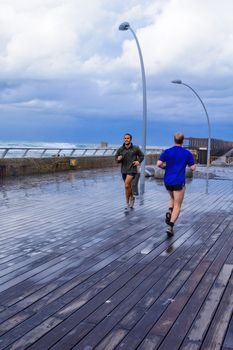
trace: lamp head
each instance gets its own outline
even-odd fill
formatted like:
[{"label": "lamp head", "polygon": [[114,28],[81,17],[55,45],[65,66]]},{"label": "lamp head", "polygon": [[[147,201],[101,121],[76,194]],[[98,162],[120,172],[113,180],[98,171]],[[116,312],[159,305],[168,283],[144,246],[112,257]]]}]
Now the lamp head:
[{"label": "lamp head", "polygon": [[124,31],[129,29],[130,25],[128,22],[124,22],[120,24],[119,29],[119,30]]},{"label": "lamp head", "polygon": [[178,84],[182,84],[182,81],[180,80],[172,80],[171,83]]}]

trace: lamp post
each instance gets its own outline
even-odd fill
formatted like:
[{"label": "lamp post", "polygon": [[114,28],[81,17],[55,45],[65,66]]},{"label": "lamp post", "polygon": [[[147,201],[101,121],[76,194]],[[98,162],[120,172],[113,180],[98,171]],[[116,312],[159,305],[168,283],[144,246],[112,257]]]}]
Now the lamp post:
[{"label": "lamp post", "polygon": [[[128,22],[124,22],[119,26],[119,30],[123,31],[130,30],[136,42],[138,50],[140,60],[142,79],[143,100],[143,120],[142,141],[142,151],[146,157],[146,141],[147,121],[147,109],[146,88],[146,81],[145,72],[142,53],[140,47],[139,42],[135,33]],[[145,190],[145,158],[141,165],[140,187],[140,194],[143,194]]]},{"label": "lamp post", "polygon": [[188,84],[184,83],[180,80],[173,80],[172,83],[177,84],[181,84],[187,87],[192,90],[201,103],[203,107],[207,118],[208,126],[208,140],[207,157],[207,162],[206,179],[206,194],[208,194],[208,184],[209,176],[210,158],[211,138],[211,129],[210,122],[206,107],[205,106],[202,100],[195,90],[190,86]]}]

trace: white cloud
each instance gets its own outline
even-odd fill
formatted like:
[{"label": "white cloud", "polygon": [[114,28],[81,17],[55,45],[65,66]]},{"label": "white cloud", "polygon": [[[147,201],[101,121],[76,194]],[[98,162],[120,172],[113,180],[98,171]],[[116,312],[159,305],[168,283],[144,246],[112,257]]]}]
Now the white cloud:
[{"label": "white cloud", "polygon": [[[154,74],[174,69],[191,74],[202,74],[213,70],[217,74],[233,74],[233,48],[232,44],[233,32],[233,0],[203,0],[137,1],[129,1],[127,5],[119,5],[118,1],[107,2],[107,0],[72,0],[68,1],[49,0],[23,1],[11,0],[0,2],[0,62],[3,76],[32,77],[72,77],[81,73],[85,74],[102,72],[106,74],[110,71],[119,70],[124,66],[138,69],[138,54],[134,39],[130,32],[119,32],[117,28],[121,21],[128,20],[136,32],[141,45],[145,61],[147,74]],[[120,56],[120,45],[124,50]],[[112,50],[107,51],[108,45]]]},{"label": "white cloud", "polygon": [[109,118],[128,114],[135,118],[140,118],[142,102],[141,89],[141,74],[136,44],[130,32],[119,32],[118,27],[122,21],[129,21],[137,35],[142,49],[147,77],[149,118],[156,120],[172,120],[178,116],[186,121],[188,115],[190,119],[201,120],[201,108],[193,95],[184,88],[171,85],[170,80],[179,78],[191,84],[200,93],[207,105],[213,120],[232,120],[231,113],[233,102],[232,80],[233,70],[233,0],[143,0],[129,0],[123,3],[116,0],[0,0],[0,57],[1,75],[0,98],[6,108],[12,106],[17,110],[37,109],[48,113],[52,111],[74,115],[103,115]]},{"label": "white cloud", "polygon": [[48,109],[58,109],[62,108],[62,104],[58,101],[46,100],[35,99],[27,101],[12,104],[14,107],[27,108],[40,110],[41,109],[45,110]]},{"label": "white cloud", "polygon": [[[151,12],[151,24],[136,31],[141,45],[148,73],[150,74],[163,72],[167,70],[178,70],[184,73],[195,74],[201,75],[206,72],[211,72],[217,74],[233,74],[233,46],[231,45],[233,34],[233,2],[229,0],[220,1],[216,0],[172,0],[165,3],[160,14]],[[123,61],[129,63],[135,67],[138,64],[137,59],[137,52],[134,39],[129,38],[124,42],[123,49]]]},{"label": "white cloud", "polygon": [[12,77],[15,73],[18,77],[31,77],[68,76],[79,69],[81,65],[82,47],[85,46],[85,36],[95,34],[95,17],[99,20],[104,17],[104,12],[99,4],[103,3],[103,1],[92,0],[84,2],[80,0],[64,1],[28,1],[19,2],[17,1],[9,1],[0,3],[0,23],[1,41],[0,62],[4,76]]}]

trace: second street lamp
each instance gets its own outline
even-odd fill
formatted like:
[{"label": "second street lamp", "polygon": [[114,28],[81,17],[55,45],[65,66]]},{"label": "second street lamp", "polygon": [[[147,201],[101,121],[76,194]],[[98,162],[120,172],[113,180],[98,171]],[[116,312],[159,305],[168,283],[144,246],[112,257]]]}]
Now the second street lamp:
[{"label": "second street lamp", "polygon": [[[119,30],[123,31],[130,30],[133,35],[137,45],[140,60],[141,68],[142,79],[143,99],[143,121],[142,142],[142,151],[146,158],[146,140],[147,120],[147,109],[146,88],[146,81],[145,72],[142,54],[140,46],[137,37],[135,33],[128,22],[124,22],[119,26]],[[140,187],[140,194],[143,194],[145,191],[145,158],[141,165]]]},{"label": "second street lamp", "polygon": [[210,122],[206,107],[205,106],[202,100],[195,90],[190,86],[188,84],[184,83],[180,80],[173,80],[172,83],[177,84],[181,84],[187,87],[192,90],[201,103],[203,107],[207,118],[208,126],[208,139],[207,156],[207,162],[206,179],[206,194],[208,194],[208,184],[209,176],[210,158],[211,138],[211,129]]}]

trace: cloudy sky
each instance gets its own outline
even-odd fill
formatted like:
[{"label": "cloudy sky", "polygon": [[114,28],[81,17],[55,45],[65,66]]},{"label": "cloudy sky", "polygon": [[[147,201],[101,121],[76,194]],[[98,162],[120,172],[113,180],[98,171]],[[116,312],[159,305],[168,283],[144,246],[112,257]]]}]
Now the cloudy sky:
[{"label": "cloudy sky", "polygon": [[208,133],[206,117],[202,106],[191,90],[184,86],[169,83],[174,79],[180,79],[194,88],[201,97],[208,111],[211,122],[213,137],[233,141],[233,0],[123,0],[0,0],[0,140],[13,141],[27,140],[36,141],[86,142],[98,143],[104,140],[110,143],[120,143],[124,132],[132,132],[135,143],[141,144],[142,124],[142,93],[140,65],[136,44],[131,32],[118,31],[119,24],[124,21],[128,21],[137,34],[143,54],[147,81],[148,122],[147,141],[148,145],[169,145],[172,141],[172,134],[176,131],[183,131],[187,136],[206,137]]}]

